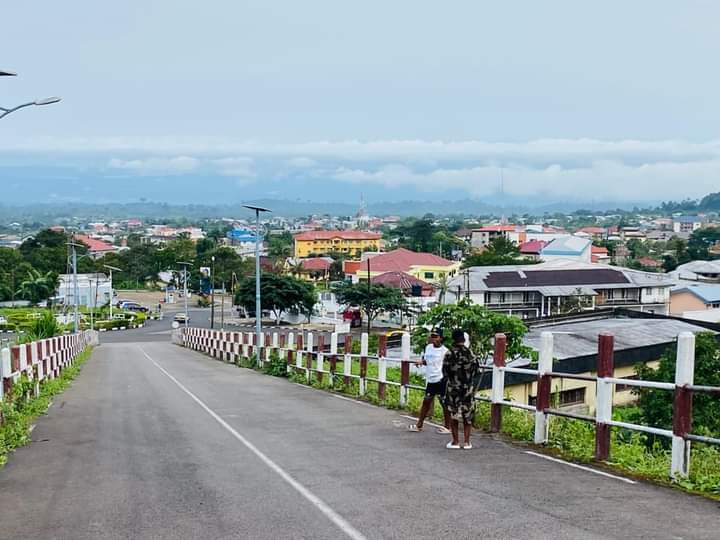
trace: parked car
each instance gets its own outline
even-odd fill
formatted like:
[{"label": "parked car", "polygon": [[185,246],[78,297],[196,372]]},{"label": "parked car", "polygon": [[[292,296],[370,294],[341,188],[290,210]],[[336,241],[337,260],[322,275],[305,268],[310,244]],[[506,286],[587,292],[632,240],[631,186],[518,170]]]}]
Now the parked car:
[{"label": "parked car", "polygon": [[150,310],[146,307],[141,305],[135,302],[123,302],[119,307],[124,310],[146,313]]},{"label": "parked car", "polygon": [[190,318],[188,314],[181,312],[182,313],[177,313],[174,317],[174,321],[181,323],[185,323],[190,321]]}]

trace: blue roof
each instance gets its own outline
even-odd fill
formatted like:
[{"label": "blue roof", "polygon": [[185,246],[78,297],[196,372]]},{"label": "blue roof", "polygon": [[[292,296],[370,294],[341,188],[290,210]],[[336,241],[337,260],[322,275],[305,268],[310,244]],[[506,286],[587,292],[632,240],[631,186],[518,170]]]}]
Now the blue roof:
[{"label": "blue roof", "polygon": [[680,292],[690,292],[707,304],[716,303],[720,303],[720,285],[691,285],[689,286],[683,286],[673,289],[673,292],[679,293]]},{"label": "blue roof", "polygon": [[227,233],[227,237],[240,242],[255,242],[255,236],[253,232],[245,229],[234,229]]},{"label": "blue roof", "polygon": [[680,216],[675,220],[681,223],[689,223],[702,222],[701,218],[697,216]]}]

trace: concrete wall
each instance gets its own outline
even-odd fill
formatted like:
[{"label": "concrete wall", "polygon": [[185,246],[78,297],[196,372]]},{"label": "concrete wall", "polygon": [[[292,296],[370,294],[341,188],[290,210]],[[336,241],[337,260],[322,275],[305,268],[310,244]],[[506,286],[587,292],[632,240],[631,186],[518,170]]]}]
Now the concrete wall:
[{"label": "concrete wall", "polygon": [[670,297],[670,315],[682,315],[683,312],[690,311],[699,311],[707,309],[705,303],[692,293],[686,291],[680,292],[672,293]]}]

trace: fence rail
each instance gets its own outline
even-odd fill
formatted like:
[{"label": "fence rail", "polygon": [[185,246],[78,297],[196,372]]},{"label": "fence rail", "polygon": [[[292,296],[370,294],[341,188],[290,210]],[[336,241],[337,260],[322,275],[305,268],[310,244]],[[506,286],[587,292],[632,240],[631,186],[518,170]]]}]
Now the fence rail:
[{"label": "fence rail", "polygon": [[[492,372],[492,385],[489,397],[478,394],[476,399],[491,403],[490,430],[498,433],[502,427],[502,407],[510,407],[534,412],[534,442],[539,445],[548,443],[549,416],[557,416],[595,423],[595,459],[606,462],[610,455],[611,426],[670,438],[672,443],[671,477],[688,477],[690,465],[690,442],[694,441],[720,445],[720,439],[691,433],[692,393],[720,394],[720,388],[693,384],[695,353],[695,335],[689,332],[681,333],[678,337],[675,383],[614,378],[614,337],[607,332],[599,335],[596,376],[553,371],[553,333],[542,332],[537,369],[507,367],[505,363],[507,339],[503,334],[496,334],[492,366],[480,366],[483,370]],[[320,382],[327,375],[332,383],[348,384],[352,380],[358,381],[358,396],[367,395],[369,383],[376,384],[378,399],[385,401],[387,387],[399,387],[399,406],[407,407],[409,391],[425,391],[423,386],[411,384],[410,335],[402,334],[400,358],[387,358],[387,338],[380,336],[377,354],[370,354],[368,334],[361,334],[359,353],[353,353],[353,336],[346,335],[342,344],[338,344],[338,334],[330,334],[330,345],[326,347],[325,337],[291,332],[286,334],[262,334],[258,364],[261,368],[275,353],[286,363],[288,372],[304,373],[308,383],[313,376]],[[674,392],[672,430],[612,420],[614,384]],[[258,351],[254,333],[221,331],[195,328],[178,329],[173,335],[173,342],[231,363],[240,357],[253,358]],[[551,408],[552,379],[570,379],[596,383],[596,410],[593,416]],[[537,397],[534,406],[505,399],[505,373],[515,373],[537,377]],[[399,380],[388,380],[388,365],[400,367]],[[368,376],[368,363],[377,364],[377,377]],[[338,362],[342,362],[342,370],[338,372]]]},{"label": "fence rail", "polygon": [[47,379],[53,379],[60,375],[63,369],[72,364],[77,357],[88,345],[98,345],[98,335],[96,331],[89,330],[80,333],[60,336],[0,349],[0,402],[12,393],[13,386],[25,374],[34,384],[34,395],[39,395],[41,383]]}]

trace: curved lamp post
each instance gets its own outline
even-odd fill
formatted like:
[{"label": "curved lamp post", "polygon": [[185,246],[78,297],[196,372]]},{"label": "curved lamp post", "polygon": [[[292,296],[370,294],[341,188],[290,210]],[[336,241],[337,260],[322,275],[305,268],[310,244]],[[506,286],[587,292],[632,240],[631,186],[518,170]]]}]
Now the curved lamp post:
[{"label": "curved lamp post", "polygon": [[0,120],[11,113],[26,107],[35,106],[40,106],[52,104],[59,102],[62,99],[58,97],[50,97],[26,103],[10,108],[0,107]]}]

